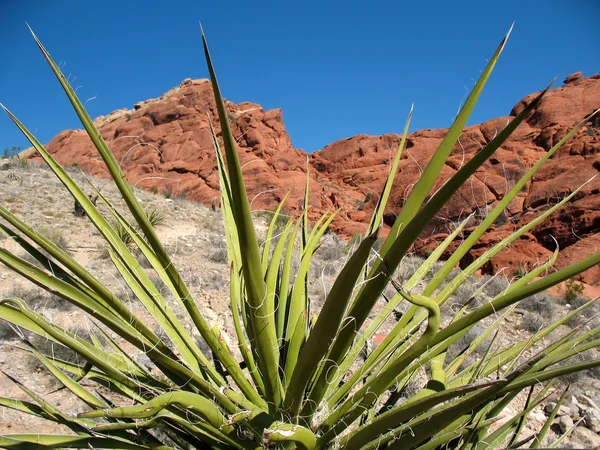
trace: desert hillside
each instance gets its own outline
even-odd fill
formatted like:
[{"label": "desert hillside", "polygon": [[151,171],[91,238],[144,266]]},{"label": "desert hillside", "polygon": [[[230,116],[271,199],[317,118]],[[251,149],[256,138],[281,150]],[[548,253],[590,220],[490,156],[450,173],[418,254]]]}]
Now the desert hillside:
[{"label": "desert hillside", "polygon": [[[238,104],[226,102],[232,129],[237,141],[249,194],[254,209],[273,209],[287,191],[291,191],[285,210],[292,214],[300,208],[308,165],[311,185],[310,206],[315,217],[325,210],[344,209],[331,226],[344,237],[364,232],[388,172],[390,159],[400,143],[401,135],[393,134],[378,136],[359,135],[335,142],[312,154],[296,149],[286,131],[281,109],[265,110],[258,104],[246,102]],[[134,186],[209,204],[219,198],[219,185],[208,120],[218,125],[212,91],[209,80],[187,80],[156,99],[139,102],[131,109],[118,110],[95,121]],[[459,221],[472,213],[474,226],[537,160],[563,137],[575,124],[600,106],[600,73],[587,79],[576,73],[566,78],[564,86],[551,90],[533,114],[454,197],[440,213],[439,220],[433,223],[416,250],[423,255]],[[600,117],[580,131],[538,172],[506,210],[504,216],[485,237],[481,246],[472,250],[469,258],[479,256],[486,246],[499,240],[599,173],[600,169]],[[556,268],[587,256],[600,246],[600,179],[596,178],[587,184],[567,207],[492,260],[484,270],[491,274],[504,266],[513,272],[527,270],[529,262],[547,260],[558,242],[561,251]],[[385,218],[386,224],[390,225],[427,162],[445,135],[447,129],[427,129],[409,134]],[[442,172],[438,187],[493,138],[532,99],[533,93],[513,107],[509,115],[466,128]],[[75,164],[94,176],[107,177],[107,172],[84,130],[66,130],[57,135],[47,147],[62,164]],[[587,284],[600,284],[600,267],[587,271],[583,278]]]},{"label": "desert hillside", "polygon": [[[221,213],[179,196],[136,189],[135,193],[148,214],[159,213],[154,220],[157,231],[195,299],[211,326],[217,326],[237,358],[241,358],[237,345],[228,296],[229,267]],[[72,198],[46,166],[24,160],[0,160],[0,183],[3,206],[64,248],[80,263],[111,289],[140,318],[152,324],[150,315],[123,282],[109,256],[106,243],[87,219],[76,215]],[[88,406],[65,390],[34,356],[23,353],[23,344],[8,324],[0,320],[0,369],[24,383],[48,401],[58,404],[71,415],[85,410]],[[548,438],[555,439],[564,423],[579,423],[568,442],[576,449],[590,444],[600,444],[600,411],[594,405],[600,404],[600,384],[597,370],[590,370],[561,381],[573,383],[571,399],[562,409]],[[64,300],[45,292],[17,276],[4,266],[0,266],[0,299],[22,298],[31,307],[55,324],[83,337],[96,327],[93,320]],[[588,300],[577,294],[568,301],[563,287],[555,296],[541,293],[521,302],[507,317],[495,341],[503,346],[528,337],[550,321],[564,316]],[[330,232],[323,239],[313,261],[309,281],[309,295],[314,312],[318,312],[337,274],[357,244],[354,240],[348,243]],[[488,302],[517,279],[485,276],[474,278],[463,284],[444,306],[443,314],[445,326],[458,309],[474,299],[473,306]],[[0,418],[0,433],[39,432],[57,432],[57,425],[5,409]],[[592,305],[584,314],[574,317],[547,337],[546,344],[579,326],[591,329],[600,325],[598,305]],[[195,338],[200,339],[189,318],[140,254],[139,261],[165,297]],[[39,348],[61,359],[78,362],[77,355],[50,341],[24,331],[26,336]],[[530,415],[525,430],[529,432],[541,428],[559,394],[554,394]],[[451,347],[450,354],[455,355],[476,338],[499,317],[494,314],[479,324]],[[91,178],[95,186],[118,208],[126,210],[116,188],[108,179]],[[408,279],[424,261],[411,253],[405,257],[395,275],[397,279]],[[0,396],[27,399],[21,388],[3,375],[0,379]],[[397,323],[398,316],[391,315],[365,349],[366,356]],[[131,357],[144,367],[152,367],[149,358],[134,346],[124,344]],[[253,216],[263,240],[270,213],[258,209]],[[92,190],[85,176],[77,167],[69,166],[66,171],[88,191]],[[418,375],[406,391],[412,395],[425,385],[425,372]],[[11,239],[2,238],[0,245],[30,259]],[[522,396],[507,408],[507,415],[523,407],[524,400]],[[577,358],[597,358],[598,354],[592,349]],[[386,303],[382,297],[373,311],[378,311]],[[406,311],[408,304],[401,304],[398,313]],[[394,290],[390,287],[385,291],[389,298]],[[583,296],[595,295],[586,289]],[[101,211],[106,213],[106,207],[99,205]],[[109,390],[101,390],[103,394],[110,395]],[[469,358],[481,357],[480,352]]]}]

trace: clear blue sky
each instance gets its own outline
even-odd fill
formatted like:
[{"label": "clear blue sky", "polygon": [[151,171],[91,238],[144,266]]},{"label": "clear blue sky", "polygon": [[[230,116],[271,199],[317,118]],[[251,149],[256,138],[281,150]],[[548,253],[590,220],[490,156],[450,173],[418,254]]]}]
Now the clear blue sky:
[{"label": "clear blue sky", "polygon": [[[186,78],[207,78],[197,23],[202,20],[225,98],[236,102],[249,101],[261,104],[266,109],[280,107],[294,146],[309,151],[320,149],[333,141],[361,133],[374,134],[401,132],[411,103],[416,103],[412,129],[448,127],[466,91],[470,87],[512,22],[516,22],[513,34],[470,122],[475,124],[507,113],[520,98],[543,87],[558,74],[558,85],[571,72],[582,71],[586,77],[600,71],[600,0],[490,1],[473,0],[403,1],[176,1],[90,1],[0,0],[0,101],[13,111],[45,143],[63,129],[81,127],[23,23],[28,22],[57,61],[66,61],[65,73],[77,78],[75,84],[82,99],[97,97],[86,104],[92,117],[133,105],[138,101],[159,96]],[[29,145],[4,114],[0,118],[0,149],[15,146],[25,147]]]}]

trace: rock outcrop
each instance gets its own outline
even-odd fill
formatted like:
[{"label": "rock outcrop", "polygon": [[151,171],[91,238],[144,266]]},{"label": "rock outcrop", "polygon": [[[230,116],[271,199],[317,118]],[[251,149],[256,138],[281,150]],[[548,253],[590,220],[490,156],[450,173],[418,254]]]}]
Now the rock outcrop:
[{"label": "rock outcrop", "polygon": [[[258,104],[225,102],[233,133],[239,145],[239,154],[253,209],[272,209],[290,191],[285,209],[292,214],[301,208],[307,166],[309,170],[311,215],[315,217],[326,210],[344,209],[331,226],[345,237],[364,232],[389,170],[390,161],[401,139],[396,133],[379,136],[360,135],[338,141],[310,155],[294,147],[285,129],[281,109],[265,110]],[[219,131],[215,105],[209,80],[186,80],[159,98],[138,103],[132,110],[120,110],[95,120],[102,135],[115,154],[131,184],[209,204],[219,197],[219,184],[209,122],[213,122]],[[566,207],[493,259],[483,270],[491,273],[505,266],[511,271],[528,269],[526,262],[547,260],[558,244],[561,250],[557,268],[600,250],[600,178],[591,178],[600,173],[600,117],[596,117],[557,152],[521,191],[477,247],[472,250],[463,263],[477,257],[491,244],[495,243],[578,187],[586,185]],[[534,113],[447,204],[419,242],[415,250],[425,253],[458,222],[474,213],[473,227],[527,171],[580,120],[600,106],[600,73],[587,79],[579,73],[567,77],[564,86],[550,91]],[[389,204],[384,217],[386,225],[391,224],[430,158],[445,136],[447,129],[427,129],[409,134]],[[440,186],[511,121],[536,94],[532,94],[514,106],[509,115],[466,128],[443,169],[436,188]],[[75,164],[93,175],[105,177],[108,173],[86,133],[80,130],[66,130],[57,135],[46,147],[63,164]],[[600,267],[585,273],[584,280],[589,284],[600,284]]]}]

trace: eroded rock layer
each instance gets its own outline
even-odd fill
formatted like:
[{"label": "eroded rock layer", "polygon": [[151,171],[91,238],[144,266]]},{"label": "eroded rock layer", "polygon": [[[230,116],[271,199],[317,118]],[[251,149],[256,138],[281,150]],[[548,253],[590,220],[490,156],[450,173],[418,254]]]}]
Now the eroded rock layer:
[{"label": "eroded rock layer", "polygon": [[[294,147],[286,131],[281,109],[265,110],[258,104],[225,102],[233,132],[239,144],[239,154],[253,209],[274,209],[286,192],[292,191],[285,207],[290,214],[301,208],[307,166],[309,167],[311,216],[315,217],[327,210],[344,209],[333,223],[333,230],[347,237],[364,232],[387,175],[390,161],[401,139],[396,133],[379,136],[359,135],[330,144],[320,151],[308,154]],[[132,110],[121,110],[96,119],[95,123],[115,154],[131,184],[209,204],[219,197],[219,184],[209,125],[211,120],[219,130],[215,105],[209,80],[186,80],[159,98],[138,103]],[[530,261],[545,262],[558,243],[561,250],[557,268],[600,250],[600,178],[593,178],[600,173],[600,117],[596,117],[559,150],[520,192],[480,243],[464,260],[464,264],[580,186],[586,185],[566,207],[494,258],[484,269],[488,274],[504,267],[511,273],[529,269]],[[584,79],[579,73],[568,77],[564,86],[551,90],[534,113],[451,200],[423,235],[415,249],[426,253],[458,222],[472,213],[474,226],[539,158],[563,137],[575,124],[600,106],[600,74]],[[430,158],[445,136],[447,129],[427,129],[409,134],[385,217],[386,226],[391,224]],[[443,169],[436,188],[440,186],[480,149],[493,139],[532,98],[533,93],[517,104],[508,115],[466,128]],[[48,150],[63,164],[75,164],[95,176],[106,177],[108,173],[85,132],[80,130],[65,130],[48,143]],[[589,284],[600,284],[599,267],[586,272],[583,279]]]}]

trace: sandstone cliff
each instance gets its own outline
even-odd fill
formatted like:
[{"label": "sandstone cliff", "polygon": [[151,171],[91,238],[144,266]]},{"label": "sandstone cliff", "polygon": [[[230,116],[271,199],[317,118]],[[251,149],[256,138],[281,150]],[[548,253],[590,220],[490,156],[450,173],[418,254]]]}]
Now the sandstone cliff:
[{"label": "sandstone cliff", "polygon": [[[281,109],[265,111],[260,105],[246,102],[238,104],[226,102],[233,133],[239,144],[239,153],[253,209],[273,209],[288,191],[292,191],[285,208],[292,214],[300,208],[308,165],[311,185],[310,204],[313,218],[325,210],[342,207],[343,211],[333,224],[334,230],[346,236],[364,232],[388,172],[390,160],[400,141],[401,135],[366,136],[360,135],[338,141],[317,152],[308,155],[293,146],[284,126]],[[121,110],[96,119],[96,124],[118,159],[131,184],[207,203],[219,198],[219,185],[208,120],[218,123],[210,81],[188,79],[159,98],[138,103],[132,110]],[[564,86],[551,90],[535,112],[458,193],[454,196],[418,244],[416,251],[426,252],[458,221],[475,212],[475,222],[483,216],[546,151],[568,132],[575,123],[600,106],[600,74],[586,79],[577,74],[568,77]],[[510,205],[503,216],[466,259],[475,257],[486,248],[600,172],[600,121],[599,117],[582,130],[543,167]],[[558,243],[561,250],[557,268],[600,249],[600,179],[596,178],[586,186],[569,205],[493,260],[484,270],[490,273],[507,266],[510,273],[524,268],[525,261],[545,261]],[[446,133],[446,129],[429,129],[410,133],[385,217],[386,225],[391,224],[421,172]],[[509,115],[466,128],[442,172],[438,187],[502,129],[533,98],[533,93],[517,104]],[[62,164],[75,164],[93,175],[104,177],[108,173],[84,131],[68,130],[60,133],[48,145],[49,150]],[[600,284],[600,267],[585,273],[584,280],[589,284]]]}]

